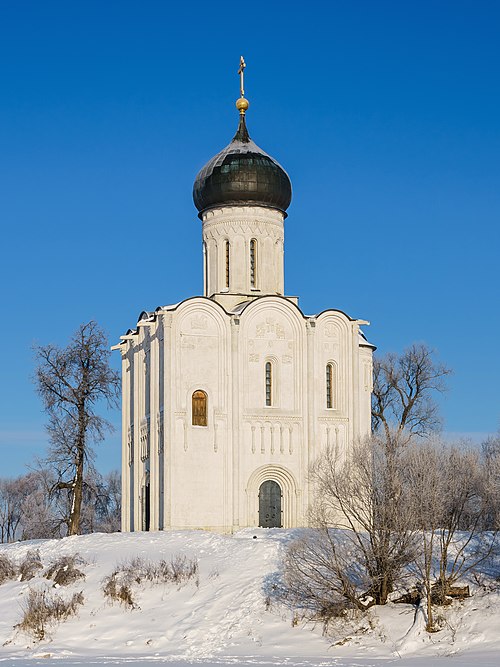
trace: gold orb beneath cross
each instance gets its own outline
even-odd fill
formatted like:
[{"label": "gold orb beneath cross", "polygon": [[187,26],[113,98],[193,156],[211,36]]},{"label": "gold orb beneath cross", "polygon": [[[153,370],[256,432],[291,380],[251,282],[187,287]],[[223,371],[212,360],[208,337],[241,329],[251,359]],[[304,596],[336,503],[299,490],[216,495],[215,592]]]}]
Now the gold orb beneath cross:
[{"label": "gold orb beneath cross", "polygon": [[239,113],[244,112],[248,109],[249,105],[249,104],[248,100],[242,97],[240,97],[236,102],[236,108],[241,112]]}]

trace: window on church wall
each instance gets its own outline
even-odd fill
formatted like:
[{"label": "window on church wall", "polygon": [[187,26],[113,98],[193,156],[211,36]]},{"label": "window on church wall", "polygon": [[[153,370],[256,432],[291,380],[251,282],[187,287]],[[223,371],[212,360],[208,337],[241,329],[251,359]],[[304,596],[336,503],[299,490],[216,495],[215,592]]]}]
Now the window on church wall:
[{"label": "window on church wall", "polygon": [[272,363],[268,361],[265,365],[265,406],[272,406],[272,393],[273,389],[272,382],[273,384],[272,369]]},{"label": "window on church wall", "polygon": [[150,456],[150,440],[149,417],[143,419],[140,429],[140,442],[141,460],[146,461]]},{"label": "window on church wall", "polygon": [[135,425],[131,424],[128,429],[127,439],[128,451],[128,462],[131,467],[134,461],[134,436],[133,438],[134,430],[134,426]]},{"label": "window on church wall", "polygon": [[336,371],[335,367],[333,363],[328,363],[326,366],[326,408],[329,409],[335,408],[335,395],[336,375]]},{"label": "window on church wall", "polygon": [[157,423],[158,445],[158,454],[162,453],[164,448],[164,444],[163,440],[164,436],[164,418],[163,407],[157,415]]},{"label": "window on church wall", "polygon": [[230,283],[230,244],[228,240],[226,240],[225,243],[225,287],[229,289]]},{"label": "window on church wall", "polygon": [[250,283],[251,287],[255,288],[257,280],[257,269],[256,265],[257,257],[257,242],[255,239],[251,239],[250,244]]},{"label": "window on church wall", "polygon": [[192,398],[192,425],[199,426],[207,426],[207,395],[203,390],[198,390],[193,393]]}]

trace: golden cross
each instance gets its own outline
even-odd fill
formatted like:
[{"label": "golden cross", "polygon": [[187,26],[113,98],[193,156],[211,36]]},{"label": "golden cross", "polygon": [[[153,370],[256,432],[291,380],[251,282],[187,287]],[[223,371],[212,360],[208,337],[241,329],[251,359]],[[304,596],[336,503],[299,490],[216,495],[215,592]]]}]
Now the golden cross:
[{"label": "golden cross", "polygon": [[240,59],[240,66],[238,72],[240,76],[240,93],[241,97],[244,97],[244,70],[246,66],[243,56],[241,56]]}]

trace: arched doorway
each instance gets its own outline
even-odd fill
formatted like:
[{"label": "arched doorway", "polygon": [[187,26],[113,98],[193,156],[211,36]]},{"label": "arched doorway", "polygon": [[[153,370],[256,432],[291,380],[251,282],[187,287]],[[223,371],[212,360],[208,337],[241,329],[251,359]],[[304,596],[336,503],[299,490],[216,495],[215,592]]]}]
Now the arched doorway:
[{"label": "arched doorway", "polygon": [[276,482],[272,480],[267,480],[260,485],[259,492],[259,527],[271,528],[276,527],[282,527],[282,494],[280,485]]},{"label": "arched doorway", "polygon": [[151,497],[150,490],[149,475],[146,482],[142,487],[141,499],[142,511],[142,531],[150,531]]},{"label": "arched doorway", "polygon": [[261,486],[267,481],[274,481],[280,488],[280,514],[278,526],[286,528],[292,528],[303,525],[300,500],[302,489],[299,489],[294,476],[288,469],[283,466],[274,464],[266,464],[254,470],[247,481],[246,492],[246,515],[243,521],[245,526],[262,526],[261,517],[259,511],[261,491]]}]

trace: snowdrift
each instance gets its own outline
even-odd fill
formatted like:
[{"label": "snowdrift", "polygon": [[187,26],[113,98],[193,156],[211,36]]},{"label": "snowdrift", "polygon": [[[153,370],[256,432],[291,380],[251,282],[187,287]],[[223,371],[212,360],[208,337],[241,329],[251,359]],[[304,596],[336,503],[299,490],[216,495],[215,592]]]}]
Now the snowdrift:
[{"label": "snowdrift", "polygon": [[[396,661],[400,665],[440,665],[444,656],[454,656],[453,665],[500,665],[500,597],[497,591],[477,588],[473,597],[446,609],[443,630],[431,636],[426,633],[420,612],[410,605],[390,604],[382,608],[374,608],[357,624],[340,623],[325,637],[322,627],[297,619],[292,610],[275,603],[269,595],[270,582],[279,575],[285,545],[301,531],[248,529],[229,537],[198,531],[92,535],[0,545],[0,553],[19,565],[33,549],[38,551],[42,567],[36,568],[32,579],[21,581],[19,576],[0,584],[0,662],[17,666],[55,661],[59,664],[97,664],[125,662],[134,665],[156,664],[160,662],[225,664],[370,665]],[[195,574],[184,580],[163,582],[144,580],[131,583],[133,603],[113,601],[103,593],[104,582],[118,566],[145,563],[171,562],[180,556],[197,565]],[[46,591],[47,596],[59,596],[63,601],[80,594],[83,603],[77,605],[76,613],[59,624],[47,624],[45,636],[40,642],[16,626],[21,622],[30,591]],[[75,555],[84,578],[76,576],[67,586],[46,577],[50,566],[61,557]]]}]

